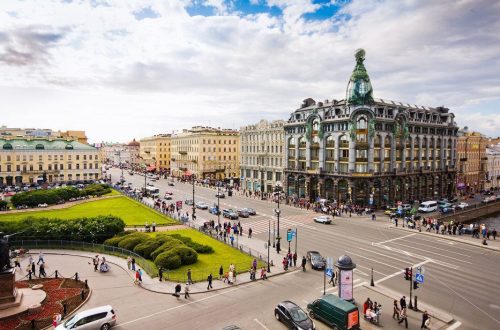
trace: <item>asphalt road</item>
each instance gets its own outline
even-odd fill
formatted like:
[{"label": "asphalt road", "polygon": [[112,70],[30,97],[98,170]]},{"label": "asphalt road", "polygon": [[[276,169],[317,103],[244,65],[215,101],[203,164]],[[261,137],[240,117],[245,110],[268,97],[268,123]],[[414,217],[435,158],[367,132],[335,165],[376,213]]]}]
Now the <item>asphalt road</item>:
[{"label": "asphalt road", "polygon": [[[282,237],[288,227],[298,229],[298,252],[300,256],[311,250],[320,251],[324,257],[332,256],[335,260],[343,254],[349,255],[357,265],[355,273],[355,285],[369,283],[372,267],[376,285],[386,287],[408,297],[410,282],[404,280],[403,271],[405,267],[424,266],[425,281],[414,294],[418,295],[419,301],[453,315],[459,321],[455,325],[462,329],[500,329],[499,302],[496,300],[500,291],[500,254],[495,252],[448,240],[390,229],[387,217],[379,215],[377,221],[372,221],[367,217],[350,216],[337,217],[332,225],[322,225],[313,222],[314,212],[282,205],[280,224]],[[220,313],[234,313],[234,308],[238,309],[234,320],[240,318],[252,323],[256,317],[260,322],[266,321],[268,316],[260,318],[271,307],[266,304],[288,298],[301,302],[319,294],[323,282],[321,274],[290,275],[290,290],[275,288],[276,280],[271,284],[256,284],[249,298],[245,298],[247,290],[236,290],[232,293],[222,295],[227,303],[221,302],[211,304],[207,299],[206,306],[218,306],[213,310],[209,309],[208,316]],[[267,223],[269,218],[274,220],[273,211],[277,204],[244,197],[237,195],[221,199],[221,208],[230,208],[253,207],[259,215],[246,219],[240,219],[244,228],[252,227],[256,237],[267,240]],[[192,185],[185,183],[175,183],[175,187],[168,187],[165,178],[153,184],[160,189],[162,197],[166,190],[174,191],[174,201],[192,198]],[[194,306],[176,311],[176,320],[182,324],[203,324],[203,316],[198,316],[199,310]],[[211,204],[216,203],[215,190],[197,186],[195,200],[200,200]],[[125,173],[125,180],[132,183],[135,187],[143,187],[144,177],[135,175],[130,177]],[[197,210],[198,219],[217,219],[207,211]],[[245,299],[246,309],[237,308],[237,296]],[[119,178],[119,170],[113,168],[110,172],[115,180]],[[147,322],[155,322],[155,316],[151,316]],[[271,286],[260,291],[259,286]],[[247,314],[258,315],[251,318]]]}]

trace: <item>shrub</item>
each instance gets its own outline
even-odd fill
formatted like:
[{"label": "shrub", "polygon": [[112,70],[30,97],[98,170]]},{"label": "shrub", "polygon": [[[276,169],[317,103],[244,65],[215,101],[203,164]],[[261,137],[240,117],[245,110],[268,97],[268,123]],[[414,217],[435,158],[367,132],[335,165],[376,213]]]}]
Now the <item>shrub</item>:
[{"label": "shrub", "polygon": [[155,240],[149,240],[136,245],[133,251],[146,258],[149,259],[151,258],[151,253],[155,251],[155,250],[163,244],[159,241]]},{"label": "shrub", "polygon": [[182,264],[185,265],[189,265],[195,263],[196,263],[198,255],[195,250],[189,247],[185,246],[181,246],[171,249],[169,252],[180,256]]},{"label": "shrub", "polygon": [[176,247],[183,246],[185,245],[180,241],[176,239],[170,239],[172,240],[168,240],[151,253],[151,259],[154,260],[155,260],[158,255],[164,252],[166,252]]},{"label": "shrub", "polygon": [[6,210],[7,208],[8,203],[6,201],[2,200],[0,200],[0,211]]},{"label": "shrub", "polygon": [[169,252],[163,252],[156,257],[154,261],[155,264],[158,268],[161,267],[164,269],[172,270],[181,267],[182,264],[181,259],[179,255],[172,254]]},{"label": "shrub", "polygon": [[132,251],[135,247],[137,245],[141,243],[146,241],[149,237],[147,235],[131,234],[132,235],[127,235],[118,243],[118,247],[128,250]]},{"label": "shrub", "polygon": [[126,237],[124,236],[117,236],[110,238],[104,241],[105,246],[106,245],[113,246],[117,247],[120,241]]},{"label": "shrub", "polygon": [[196,252],[200,253],[205,254],[213,253],[214,251],[212,247],[208,245],[205,245],[195,242],[194,243],[190,237],[183,236],[179,234],[173,234],[169,236],[176,238],[181,241],[186,245],[189,247],[193,248]]}]

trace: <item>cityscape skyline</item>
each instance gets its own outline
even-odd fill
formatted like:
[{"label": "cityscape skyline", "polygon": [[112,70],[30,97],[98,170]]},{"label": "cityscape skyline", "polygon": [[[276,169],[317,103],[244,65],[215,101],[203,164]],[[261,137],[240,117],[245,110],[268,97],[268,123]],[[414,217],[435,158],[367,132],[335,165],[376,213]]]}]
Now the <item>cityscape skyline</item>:
[{"label": "cityscape skyline", "polygon": [[[85,129],[91,142],[112,141],[126,142],[155,134],[166,133],[194,126],[207,126],[237,129],[261,120],[286,120],[305,98],[311,97],[318,101],[344,98],[355,50],[363,47],[367,52],[366,68],[371,72],[374,97],[430,107],[446,106],[455,114],[458,125],[493,137],[500,136],[500,119],[498,91],[500,84],[499,38],[494,32],[500,29],[496,18],[500,12],[500,6],[487,1],[463,2],[377,2],[368,6],[357,1],[183,1],[167,4],[160,1],[94,2],[48,1],[41,4],[28,1],[0,4],[0,92],[3,96],[3,125],[11,127],[28,127],[62,129]],[[397,34],[388,33],[396,28]]]}]

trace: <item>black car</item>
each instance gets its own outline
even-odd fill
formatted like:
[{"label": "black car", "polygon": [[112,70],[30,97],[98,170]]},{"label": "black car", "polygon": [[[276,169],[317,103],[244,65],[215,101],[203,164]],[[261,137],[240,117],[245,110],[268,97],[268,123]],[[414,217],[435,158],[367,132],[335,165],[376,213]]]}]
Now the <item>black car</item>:
[{"label": "black car", "polygon": [[221,192],[218,193],[214,196],[220,198],[225,198],[225,194]]},{"label": "black car", "polygon": [[310,262],[312,269],[315,269],[320,270],[325,268],[325,261],[324,259],[318,251],[308,251],[306,257],[309,262]]},{"label": "black car", "polygon": [[276,306],[274,313],[277,320],[281,322],[285,325],[290,329],[298,329],[311,330],[315,329],[315,324],[309,317],[306,312],[302,310],[299,306],[294,303],[290,301],[283,301]]},{"label": "black car", "polygon": [[243,218],[248,218],[250,215],[248,211],[244,209],[241,209],[237,211],[238,216],[242,217]]},{"label": "black car", "polygon": [[249,215],[256,215],[256,211],[254,209],[250,208],[246,208],[242,209],[247,211]]}]

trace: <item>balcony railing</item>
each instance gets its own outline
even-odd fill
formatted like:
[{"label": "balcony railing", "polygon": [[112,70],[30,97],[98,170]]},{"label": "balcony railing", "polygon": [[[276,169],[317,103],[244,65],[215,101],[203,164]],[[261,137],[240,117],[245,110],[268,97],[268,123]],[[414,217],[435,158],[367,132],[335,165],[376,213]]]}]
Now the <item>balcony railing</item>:
[{"label": "balcony railing", "polygon": [[389,161],[392,159],[389,157],[384,157],[384,161]]},{"label": "balcony railing", "polygon": [[339,160],[341,162],[348,162],[349,160],[349,158],[347,157],[340,157]]},{"label": "balcony railing", "polygon": [[368,145],[369,146],[367,142],[358,141],[357,143],[356,141],[356,149],[368,149]]},{"label": "balcony railing", "polygon": [[358,157],[360,158],[356,158],[356,162],[368,162],[368,158],[362,157]]},{"label": "balcony railing", "polygon": [[340,142],[339,146],[341,147],[339,148],[347,148],[349,147],[349,143],[347,142]]}]

